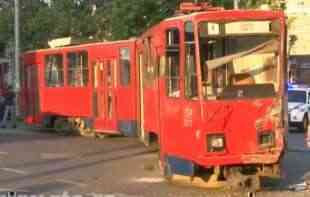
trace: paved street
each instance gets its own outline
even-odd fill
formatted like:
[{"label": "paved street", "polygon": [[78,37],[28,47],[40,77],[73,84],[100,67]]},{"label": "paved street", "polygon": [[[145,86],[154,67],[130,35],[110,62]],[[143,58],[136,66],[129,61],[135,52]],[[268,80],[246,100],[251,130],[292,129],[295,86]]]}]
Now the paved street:
[{"label": "paved street", "polygon": [[[38,194],[55,194],[59,195],[66,191],[69,195],[82,194],[103,194],[106,196],[125,197],[146,196],[144,197],[177,196],[183,197],[192,196],[196,197],[239,196],[246,196],[246,194],[215,190],[206,190],[190,187],[169,184],[161,178],[157,165],[157,154],[151,152],[147,149],[135,139],[118,137],[102,139],[89,139],[80,137],[66,136],[66,137],[51,133],[25,130],[8,130],[2,129],[0,132],[0,191],[16,190]],[[280,196],[310,196],[310,191],[302,192],[292,192],[287,189],[290,184],[294,184],[302,182],[304,176],[310,173],[310,150],[304,149],[304,143],[303,134],[297,133],[293,133],[289,135],[289,150],[286,155],[284,163],[285,177],[286,181],[276,182],[273,181],[266,183],[265,191],[257,194],[257,196],[269,197]]]}]

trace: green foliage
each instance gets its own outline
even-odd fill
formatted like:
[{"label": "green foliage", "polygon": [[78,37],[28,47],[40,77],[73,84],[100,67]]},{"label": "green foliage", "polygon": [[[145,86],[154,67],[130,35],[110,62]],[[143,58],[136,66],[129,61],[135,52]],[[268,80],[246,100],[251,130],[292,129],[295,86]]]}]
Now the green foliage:
[{"label": "green foliage", "polygon": [[214,5],[224,7],[227,9],[232,9],[233,7],[233,0],[214,0],[213,3]]},{"label": "green foliage", "polygon": [[2,46],[6,44],[7,44],[8,41],[12,40],[12,35],[14,35],[14,27],[12,22],[13,14],[12,10],[8,9],[7,9],[0,11],[0,43]]},{"label": "green foliage", "polygon": [[[135,3],[131,0],[113,0],[111,5],[107,7],[103,0],[52,0],[51,7],[39,0],[22,0],[21,3],[21,23],[21,45],[23,50],[41,48],[47,47],[48,40],[61,37],[71,36],[79,40],[91,38],[95,40],[107,40],[126,39],[140,34],[153,24],[157,23],[162,19],[173,14],[179,0],[162,0],[158,1],[150,0],[135,0]],[[9,40],[13,40],[13,30],[14,14],[13,3],[8,9],[0,11],[0,45],[4,44]],[[93,9],[95,4],[96,10]]]},{"label": "green foliage", "polygon": [[[72,36],[78,40],[83,40],[91,38],[94,40],[108,40],[129,39],[127,38],[138,36],[148,28],[157,23],[164,18],[173,15],[181,0],[51,0],[51,6],[45,3],[41,0],[20,0],[21,7],[20,11],[21,37],[21,45],[23,50],[42,48],[47,47],[47,42],[52,39],[62,37]],[[14,32],[14,16],[13,1],[7,1],[6,6],[0,5],[3,9],[0,10],[0,47],[13,40]],[[241,0],[240,5],[241,8],[257,7],[263,3],[272,3],[272,0]],[[229,8],[233,8],[233,0],[212,0],[213,4]],[[96,9],[93,8],[96,4]],[[108,4],[105,2],[111,2]]]},{"label": "green foliage", "polygon": [[[47,47],[47,41],[55,38],[71,36],[79,38],[87,38],[91,36],[95,37],[100,34],[100,30],[103,26],[102,17],[98,14],[94,14],[90,2],[85,0],[79,3],[75,0],[53,0],[50,7],[44,2],[37,0],[24,0],[20,2],[20,17],[21,45],[23,50],[34,49]],[[0,11],[0,45],[5,45],[9,41],[13,41],[14,37],[14,10],[13,5]]]},{"label": "green foliage", "polygon": [[112,39],[125,39],[133,36],[137,36],[147,29],[149,27],[157,23],[162,19],[173,13],[175,9],[178,4],[178,0],[165,0],[161,1],[147,0],[135,0],[134,4],[131,0],[114,0],[112,4],[112,8],[109,13],[109,17],[111,26]]},{"label": "green foliage", "polygon": [[42,42],[43,40],[47,40],[52,29],[53,21],[52,15],[49,11],[49,9],[46,4],[42,3],[35,3],[31,0],[27,0],[22,2],[20,13],[21,13],[20,17],[21,31],[21,45],[25,49],[40,48],[46,46],[46,42]]}]

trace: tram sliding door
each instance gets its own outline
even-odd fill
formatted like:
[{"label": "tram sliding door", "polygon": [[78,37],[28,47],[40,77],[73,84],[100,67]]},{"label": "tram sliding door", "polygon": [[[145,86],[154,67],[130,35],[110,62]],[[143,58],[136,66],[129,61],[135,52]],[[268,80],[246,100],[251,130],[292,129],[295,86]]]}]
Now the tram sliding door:
[{"label": "tram sliding door", "polygon": [[26,80],[27,84],[26,85],[27,103],[27,116],[32,118],[33,119],[39,112],[39,101],[38,82],[38,75],[37,66],[33,65],[31,65],[26,67]]},{"label": "tram sliding door", "polygon": [[116,86],[115,82],[116,78],[116,61],[113,59],[107,59],[105,62],[105,68],[106,66],[105,73],[105,79],[104,83],[105,95],[104,97],[106,110],[106,125],[107,129],[116,131],[117,130],[117,126],[116,105],[116,97],[115,92]]},{"label": "tram sliding door", "polygon": [[[165,163],[169,165],[172,173],[190,176],[194,176],[194,163],[192,161],[196,156],[200,141],[197,140],[200,136],[199,124],[201,116],[201,108],[199,99],[198,82],[198,75],[196,65],[196,51],[194,35],[194,26],[191,21],[183,23],[184,22],[168,25],[165,32],[166,38],[166,59],[164,65],[165,75],[160,84],[161,92],[160,98],[161,115],[161,131],[160,135],[161,155],[161,159],[164,159]],[[187,166],[184,168],[179,166]]]},{"label": "tram sliding door", "polygon": [[93,105],[93,109],[95,120],[95,128],[98,132],[109,133],[116,133],[116,115],[115,104],[116,106],[115,99],[115,74],[114,76],[115,70],[115,60],[111,58],[112,59],[106,59],[102,61],[96,63],[93,68],[94,68],[93,72],[94,76],[94,84]]}]

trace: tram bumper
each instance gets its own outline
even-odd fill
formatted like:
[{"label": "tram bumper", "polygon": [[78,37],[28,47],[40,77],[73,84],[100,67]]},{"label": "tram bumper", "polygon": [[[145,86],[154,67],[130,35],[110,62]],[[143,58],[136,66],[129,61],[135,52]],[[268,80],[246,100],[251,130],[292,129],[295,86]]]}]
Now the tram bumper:
[{"label": "tram bumper", "polygon": [[275,153],[265,154],[257,154],[241,155],[241,160],[242,164],[261,164],[266,165],[278,163],[281,157],[281,153],[279,152]]},{"label": "tram bumper", "polygon": [[269,153],[258,153],[254,154],[226,155],[221,155],[201,158],[199,161],[199,164],[206,167],[219,166],[241,165],[268,165],[277,164],[280,162],[282,155],[283,155],[281,151],[275,151],[277,152]]}]

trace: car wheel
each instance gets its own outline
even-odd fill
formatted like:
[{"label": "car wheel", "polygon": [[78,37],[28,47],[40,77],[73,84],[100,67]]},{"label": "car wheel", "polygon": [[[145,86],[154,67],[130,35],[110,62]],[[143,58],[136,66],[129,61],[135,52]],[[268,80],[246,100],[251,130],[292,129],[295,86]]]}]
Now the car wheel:
[{"label": "car wheel", "polygon": [[308,117],[306,114],[303,119],[303,121],[301,127],[302,132],[307,132],[308,131],[308,127],[309,123]]}]

